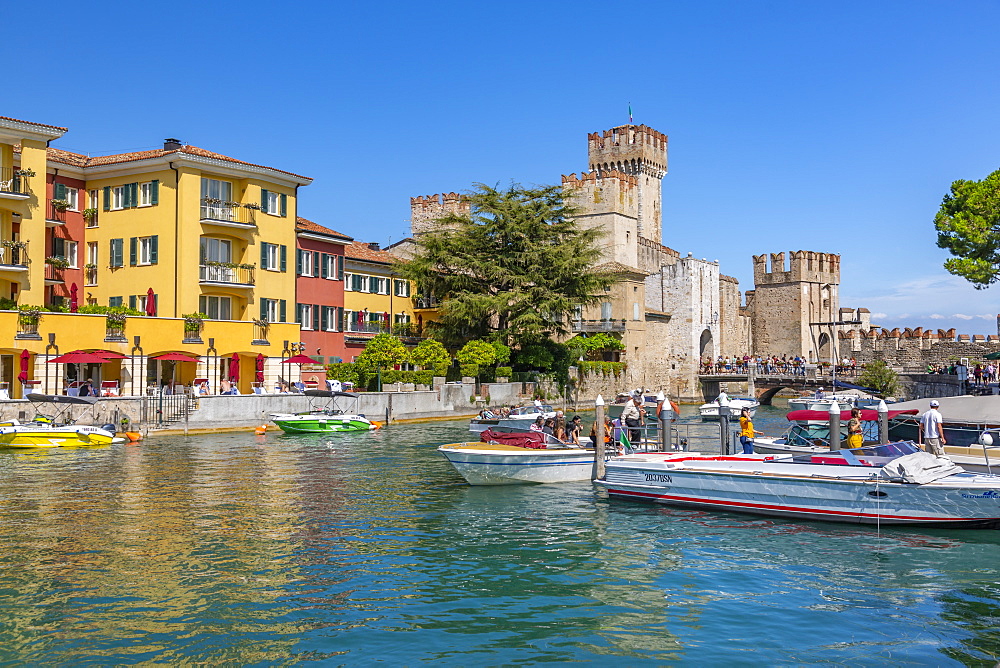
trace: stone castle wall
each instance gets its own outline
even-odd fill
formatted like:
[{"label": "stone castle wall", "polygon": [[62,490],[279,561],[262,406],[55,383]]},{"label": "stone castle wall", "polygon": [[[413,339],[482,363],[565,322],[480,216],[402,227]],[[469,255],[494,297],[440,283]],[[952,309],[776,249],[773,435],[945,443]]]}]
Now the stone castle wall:
[{"label": "stone castle wall", "polygon": [[860,364],[880,359],[893,367],[908,369],[924,369],[929,364],[943,364],[963,358],[968,358],[972,364],[982,360],[985,355],[1000,351],[1000,335],[957,335],[953,328],[948,330],[896,329],[889,331],[876,328],[867,330],[853,329],[841,333],[839,338],[841,358],[855,358]]}]

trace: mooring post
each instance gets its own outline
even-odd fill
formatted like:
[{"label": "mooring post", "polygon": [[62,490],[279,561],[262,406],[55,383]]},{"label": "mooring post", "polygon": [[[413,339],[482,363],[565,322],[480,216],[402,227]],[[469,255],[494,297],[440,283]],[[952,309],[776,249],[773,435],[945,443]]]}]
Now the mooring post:
[{"label": "mooring post", "polygon": [[725,455],[729,455],[730,428],[729,419],[730,413],[730,409],[728,397],[725,393],[719,395],[717,401],[719,406],[718,412],[720,427],[720,435],[721,445],[720,454]]},{"label": "mooring post", "polygon": [[595,401],[595,423],[594,462],[592,473],[592,480],[604,479],[605,475],[605,404],[602,395],[598,395]]},{"label": "mooring post", "polygon": [[833,401],[829,409],[829,446],[831,452],[837,451],[841,449],[840,432],[840,406],[838,401]]},{"label": "mooring post", "polygon": [[885,401],[880,399],[880,400],[877,406],[878,420],[878,436],[880,444],[886,444],[889,442],[888,425],[888,409]]}]

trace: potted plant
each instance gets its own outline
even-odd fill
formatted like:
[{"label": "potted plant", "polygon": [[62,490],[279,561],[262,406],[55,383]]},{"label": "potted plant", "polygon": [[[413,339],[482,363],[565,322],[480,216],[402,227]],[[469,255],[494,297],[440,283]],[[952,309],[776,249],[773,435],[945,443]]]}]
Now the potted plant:
[{"label": "potted plant", "polygon": [[208,316],[203,313],[197,312],[195,313],[183,314],[184,322],[184,333],[197,333],[201,331],[205,320]]},{"label": "potted plant", "polygon": [[41,308],[36,306],[28,305],[23,305],[18,308],[19,313],[18,324],[22,326],[38,325],[41,317]]},{"label": "potted plant", "polygon": [[14,176],[32,177],[36,176],[35,170],[30,169],[19,169],[14,172]]},{"label": "potted plant", "polygon": [[52,199],[50,203],[54,211],[64,212],[68,209],[70,205],[67,200],[59,199]]},{"label": "potted plant", "polygon": [[50,265],[57,269],[64,269],[70,266],[66,258],[59,256],[50,256],[45,258],[45,263]]},{"label": "potted plant", "polygon": [[97,217],[98,211],[96,208],[87,208],[82,211],[82,215],[84,219],[88,224],[92,222]]}]

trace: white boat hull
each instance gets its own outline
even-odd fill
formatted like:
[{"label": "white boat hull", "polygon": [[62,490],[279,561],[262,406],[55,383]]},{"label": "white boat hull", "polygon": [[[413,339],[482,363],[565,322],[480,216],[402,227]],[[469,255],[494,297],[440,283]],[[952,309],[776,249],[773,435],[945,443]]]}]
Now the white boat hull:
[{"label": "white boat hull", "polygon": [[610,496],[690,508],[709,509],[810,520],[838,521],[865,524],[899,524],[990,528],[1000,526],[1000,477],[960,473],[926,484],[908,484],[868,478],[879,468],[766,462],[762,455],[708,459],[671,465],[669,455],[654,457],[617,458],[608,462],[606,480],[594,482],[605,488]]},{"label": "white boat hull", "polygon": [[449,460],[456,470],[470,485],[501,485],[582,481],[591,479],[594,456],[593,452],[581,449],[568,449],[538,450],[514,448],[495,449],[484,443],[471,443],[441,446],[437,449]]},{"label": "white boat hull", "polygon": [[[755,411],[760,406],[759,402],[755,401],[732,398],[729,404],[730,411],[729,420],[732,421],[740,420],[741,412],[744,408],[748,409],[751,418],[755,415]],[[719,421],[719,406],[717,402],[703,404],[699,409],[699,411],[702,421]]]}]

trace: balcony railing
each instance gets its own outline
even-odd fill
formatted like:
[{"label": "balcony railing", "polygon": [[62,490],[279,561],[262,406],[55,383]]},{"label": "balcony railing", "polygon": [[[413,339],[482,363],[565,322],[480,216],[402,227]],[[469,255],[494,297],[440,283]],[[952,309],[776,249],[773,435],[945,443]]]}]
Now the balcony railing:
[{"label": "balcony railing", "polygon": [[577,332],[625,332],[627,323],[623,320],[571,320],[572,331]]},{"label": "balcony railing", "polygon": [[26,267],[28,264],[27,242],[4,241],[0,243],[0,265],[9,265]]},{"label": "balcony railing", "polygon": [[98,274],[97,267],[85,267],[85,285],[97,285],[98,281]]},{"label": "balcony railing", "polygon": [[438,300],[433,297],[425,297],[419,296],[414,298],[414,304],[416,309],[427,309],[436,308],[438,305]]},{"label": "balcony railing", "polygon": [[0,167],[0,194],[6,195],[23,196],[27,196],[30,192],[28,188],[28,176],[24,174],[21,170],[10,167]]},{"label": "balcony railing", "polygon": [[358,323],[352,318],[346,322],[345,332],[352,333],[376,334],[388,331],[388,327],[382,322],[368,322]]},{"label": "balcony railing", "polygon": [[219,222],[250,226],[255,226],[255,209],[238,203],[220,201],[209,198],[203,198],[201,202],[201,212],[200,217],[202,222]]},{"label": "balcony railing", "polygon": [[227,266],[223,264],[202,264],[200,267],[200,274],[199,279],[201,282],[218,283],[223,283],[236,285],[253,286],[255,283],[255,267],[249,266]]},{"label": "balcony railing", "polygon": [[64,282],[64,273],[65,269],[51,264],[45,264],[44,277],[46,281],[52,281],[61,283]]},{"label": "balcony railing", "polygon": [[52,224],[56,224],[61,225],[66,223],[66,210],[54,207],[51,202],[47,204],[47,210],[46,221]]}]

